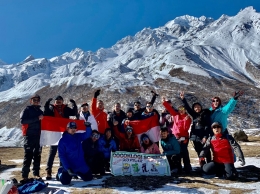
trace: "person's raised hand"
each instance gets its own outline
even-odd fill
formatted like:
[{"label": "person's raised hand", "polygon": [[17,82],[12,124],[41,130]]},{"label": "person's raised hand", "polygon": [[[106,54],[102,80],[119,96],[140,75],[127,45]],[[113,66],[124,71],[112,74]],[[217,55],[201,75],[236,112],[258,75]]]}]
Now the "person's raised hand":
[{"label": "person's raised hand", "polygon": [[244,92],[242,91],[235,91],[233,96],[236,101],[240,96],[242,96]]},{"label": "person's raised hand", "polygon": [[180,98],[183,99],[184,99],[184,91],[181,91],[180,94]]}]

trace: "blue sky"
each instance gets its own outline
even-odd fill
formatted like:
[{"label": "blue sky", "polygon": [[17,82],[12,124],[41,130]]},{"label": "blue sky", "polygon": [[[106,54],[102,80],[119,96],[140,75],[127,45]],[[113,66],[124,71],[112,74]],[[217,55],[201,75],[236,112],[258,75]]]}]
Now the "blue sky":
[{"label": "blue sky", "polygon": [[32,55],[36,58],[49,58],[63,54],[76,48],[80,48],[86,51],[90,50],[95,51],[102,47],[108,48],[124,37],[129,35],[133,36],[139,31],[146,27],[156,28],[179,16],[188,15],[199,17],[203,15],[217,19],[223,14],[233,16],[237,14],[239,10],[249,6],[253,6],[260,13],[260,0],[200,0],[196,1],[192,0],[54,0],[0,0],[0,59],[9,64],[19,62],[26,58],[28,55]]}]

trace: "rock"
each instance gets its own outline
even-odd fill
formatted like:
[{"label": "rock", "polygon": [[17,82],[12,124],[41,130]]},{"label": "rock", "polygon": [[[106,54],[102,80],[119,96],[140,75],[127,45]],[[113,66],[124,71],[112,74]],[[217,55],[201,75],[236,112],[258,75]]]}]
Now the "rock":
[{"label": "rock", "polygon": [[248,142],[248,137],[243,130],[238,130],[234,133],[234,137],[236,141],[239,141]]}]

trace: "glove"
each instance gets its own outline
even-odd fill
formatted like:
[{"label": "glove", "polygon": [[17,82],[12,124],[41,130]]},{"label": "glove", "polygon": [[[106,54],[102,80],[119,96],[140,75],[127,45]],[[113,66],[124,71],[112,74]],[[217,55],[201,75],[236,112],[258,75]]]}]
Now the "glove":
[{"label": "glove", "polygon": [[74,173],[72,173],[74,172],[70,169],[67,170],[67,171],[69,175],[73,177],[74,176],[78,176]]},{"label": "glove", "polygon": [[242,158],[238,158],[238,161],[240,161],[240,165],[243,166],[245,165],[245,160]]},{"label": "glove", "polygon": [[70,102],[74,105],[76,105],[76,102],[72,99],[70,99]]},{"label": "glove", "polygon": [[89,127],[90,125],[91,127],[91,123],[89,122],[84,122],[85,126]]},{"label": "glove", "polygon": [[100,90],[97,90],[94,94],[94,98],[97,98],[100,94]]},{"label": "glove", "polygon": [[48,107],[50,105],[50,101],[54,100],[51,98],[50,98],[46,101],[45,106],[46,107]]},{"label": "glove", "polygon": [[46,101],[49,102],[53,100],[53,98],[50,98]]},{"label": "glove", "polygon": [[239,91],[237,92],[236,90],[233,96],[236,101],[240,96],[244,95],[243,94],[243,91]]},{"label": "glove", "polygon": [[200,157],[199,160],[199,165],[202,167],[206,164],[205,159],[204,157]]},{"label": "glove", "polygon": [[158,94],[153,91],[150,92],[154,95],[152,96],[157,96],[155,97],[160,96]]}]

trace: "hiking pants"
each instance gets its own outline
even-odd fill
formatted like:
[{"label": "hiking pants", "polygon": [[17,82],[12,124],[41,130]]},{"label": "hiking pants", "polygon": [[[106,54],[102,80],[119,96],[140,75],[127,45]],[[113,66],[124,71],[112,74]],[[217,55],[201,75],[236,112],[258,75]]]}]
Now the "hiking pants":
[{"label": "hiking pants", "polygon": [[181,158],[179,154],[175,155],[168,155],[166,156],[170,167],[170,170],[177,169],[178,169],[178,172],[181,172],[182,171]]},{"label": "hiking pants", "polygon": [[51,170],[52,172],[52,170],[54,159],[56,155],[58,147],[57,145],[51,145],[50,147],[49,154],[47,162],[47,166],[46,170]]},{"label": "hiking pants", "polygon": [[25,136],[23,137],[24,145],[24,158],[22,170],[22,177],[24,178],[28,178],[28,175],[30,171],[30,166],[33,159],[33,175],[35,176],[39,176],[40,166],[41,157],[42,147],[40,147],[40,136]]},{"label": "hiking pants", "polygon": [[[203,144],[199,141],[193,141],[194,148],[197,153],[198,157],[199,157],[201,151],[202,151],[204,144]],[[207,163],[211,162],[211,152],[209,151],[206,156],[206,159]]]},{"label": "hiking pants", "polygon": [[223,176],[227,179],[231,180],[237,177],[237,172],[234,166],[234,164],[230,163],[221,163],[213,162],[212,160],[212,162],[205,164],[202,169],[205,174],[210,174],[208,175],[216,174],[217,177],[223,177]]},{"label": "hiking pants", "polygon": [[[58,170],[57,176],[58,180],[63,184],[61,185],[66,185],[70,184],[71,180],[72,180],[72,176],[70,176],[66,170],[62,167],[61,166]],[[91,172],[89,169],[89,171],[85,173],[77,172],[77,176],[80,176],[83,181],[89,181],[93,179],[93,177]]]},{"label": "hiking pants", "polygon": [[190,162],[189,154],[188,149],[188,142],[186,143],[181,142],[180,144],[181,152],[181,157],[183,158],[184,168],[185,171],[188,172],[192,170]]},{"label": "hiking pants", "polygon": [[104,154],[101,152],[96,153],[92,158],[85,158],[85,160],[87,164],[90,168],[92,173],[95,174],[101,174],[101,175],[105,174],[105,163]]}]

